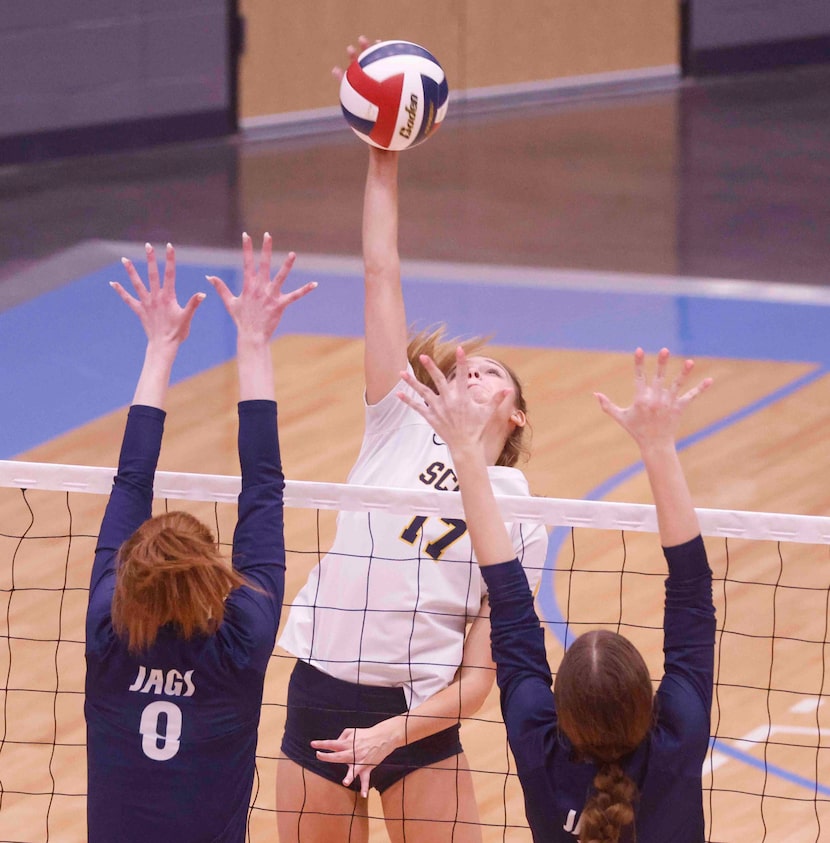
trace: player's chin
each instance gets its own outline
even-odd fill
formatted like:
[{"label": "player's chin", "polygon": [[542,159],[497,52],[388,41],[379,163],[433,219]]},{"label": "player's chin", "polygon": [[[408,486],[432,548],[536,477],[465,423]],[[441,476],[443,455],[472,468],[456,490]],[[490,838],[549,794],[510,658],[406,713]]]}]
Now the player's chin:
[{"label": "player's chin", "polygon": [[488,403],[491,397],[488,391],[479,385],[475,385],[468,388],[468,394],[473,403],[480,404],[484,404]]}]

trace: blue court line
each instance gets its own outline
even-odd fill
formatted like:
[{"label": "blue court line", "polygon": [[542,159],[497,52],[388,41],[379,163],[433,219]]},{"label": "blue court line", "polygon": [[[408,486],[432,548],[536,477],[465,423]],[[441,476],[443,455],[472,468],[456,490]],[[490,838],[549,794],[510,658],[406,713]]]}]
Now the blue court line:
[{"label": "blue court line", "polygon": [[[457,280],[438,281],[415,274],[404,281],[404,293],[409,321],[421,327],[444,321],[452,335],[492,334],[494,342],[512,346],[629,352],[639,345],[652,350],[665,345],[680,355],[830,364],[830,306],[819,304],[656,293],[491,283],[477,285]],[[0,314],[0,392],[9,397],[0,427],[0,459],[8,459],[128,404],[143,356],[144,338],[139,323],[107,285],[109,280],[126,278],[123,267],[117,261]],[[363,279],[358,273],[308,270],[296,266],[290,280],[296,287],[312,279],[320,283],[317,291],[287,311],[279,332],[359,338],[363,331]],[[233,326],[203,276],[217,273],[233,286],[240,281],[239,268],[178,261],[177,284],[181,299],[201,289],[209,294],[175,363],[173,384],[232,358],[235,344]],[[146,267],[135,261],[143,276]]]},{"label": "blue court line", "polygon": [[721,753],[755,768],[762,770],[771,775],[807,789],[814,793],[830,796],[830,787],[823,785],[818,782],[802,776],[753,756],[749,753],[723,743],[723,739],[711,738],[709,747],[714,751]]}]

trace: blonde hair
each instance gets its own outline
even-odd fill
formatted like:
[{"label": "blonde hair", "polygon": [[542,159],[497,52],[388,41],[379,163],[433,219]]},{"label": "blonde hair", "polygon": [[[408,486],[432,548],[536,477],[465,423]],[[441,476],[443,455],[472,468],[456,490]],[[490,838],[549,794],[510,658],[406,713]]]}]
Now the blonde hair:
[{"label": "blonde hair", "polygon": [[[420,361],[419,356],[426,355],[432,358],[443,375],[449,375],[455,365],[456,348],[461,346],[467,356],[477,356],[487,349],[488,338],[478,336],[462,340],[455,338],[446,338],[446,326],[441,325],[418,332],[410,337],[407,349],[407,357],[417,379],[435,390],[435,385],[426,369]],[[509,435],[496,464],[513,467],[529,456],[530,429],[528,424],[522,427],[516,426]],[[514,402],[517,409],[527,415],[527,406],[521,381],[511,367],[499,360],[499,363],[509,375],[515,389]]]},{"label": "blonde hair", "polygon": [[112,618],[115,631],[126,638],[130,652],[144,651],[155,643],[159,629],[166,624],[172,624],[183,638],[188,639],[197,634],[210,635],[223,621],[225,599],[235,589],[246,584],[244,578],[229,566],[220,554],[210,529],[189,513],[175,511],[149,518],[119,549],[115,588],[112,605]]}]

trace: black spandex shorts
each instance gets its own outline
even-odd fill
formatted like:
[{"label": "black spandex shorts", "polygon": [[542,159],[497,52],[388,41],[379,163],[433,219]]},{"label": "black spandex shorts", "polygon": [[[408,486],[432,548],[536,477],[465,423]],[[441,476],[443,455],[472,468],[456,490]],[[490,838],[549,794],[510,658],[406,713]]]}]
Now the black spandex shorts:
[{"label": "black spandex shorts", "polygon": [[[345,728],[366,728],[407,710],[403,689],[353,684],[330,676],[299,659],[291,675],[288,690],[286,724],[281,749],[285,756],[305,768],[339,785],[347,773],[348,765],[320,761],[309,742],[313,740],[336,739]],[[394,750],[371,772],[370,785],[381,793],[413,771],[462,753],[458,724],[440,732]],[[360,781],[357,777],[349,787],[359,792]]]}]

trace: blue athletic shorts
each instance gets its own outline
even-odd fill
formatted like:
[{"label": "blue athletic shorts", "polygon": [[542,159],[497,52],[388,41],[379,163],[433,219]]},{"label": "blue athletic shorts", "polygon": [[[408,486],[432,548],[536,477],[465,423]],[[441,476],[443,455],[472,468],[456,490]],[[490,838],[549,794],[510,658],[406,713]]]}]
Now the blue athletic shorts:
[{"label": "blue athletic shorts", "polygon": [[[366,728],[407,710],[404,693],[401,688],[360,685],[335,678],[298,659],[291,676],[288,689],[286,725],[281,747],[283,754],[292,761],[334,783],[341,784],[347,772],[347,765],[320,761],[310,744],[312,740],[336,739],[345,728]],[[440,732],[397,749],[391,753],[371,772],[370,785],[381,793],[413,771],[462,753],[458,724]],[[356,778],[349,787],[359,792],[360,781]]]}]

